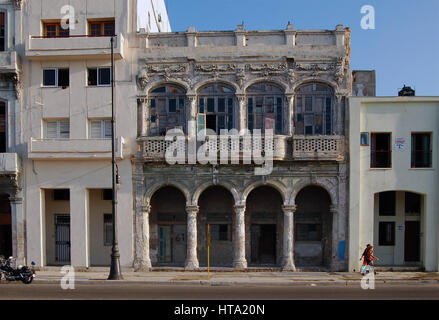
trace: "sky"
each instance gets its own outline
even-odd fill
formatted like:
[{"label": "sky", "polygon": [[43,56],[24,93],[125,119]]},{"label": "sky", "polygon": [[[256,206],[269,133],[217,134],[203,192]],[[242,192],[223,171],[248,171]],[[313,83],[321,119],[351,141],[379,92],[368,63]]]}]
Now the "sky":
[{"label": "sky", "polygon": [[[395,96],[404,84],[415,88],[417,96],[439,96],[439,0],[268,0],[165,0],[171,25],[172,31],[186,31],[189,26],[194,26],[198,31],[235,30],[237,25],[243,22],[246,30],[284,30],[289,21],[298,29],[321,29],[334,30],[336,25],[340,24],[351,28],[351,70],[376,70],[377,96]],[[375,30],[361,28],[361,21],[364,15],[360,11],[364,5],[374,6],[375,14]]]}]

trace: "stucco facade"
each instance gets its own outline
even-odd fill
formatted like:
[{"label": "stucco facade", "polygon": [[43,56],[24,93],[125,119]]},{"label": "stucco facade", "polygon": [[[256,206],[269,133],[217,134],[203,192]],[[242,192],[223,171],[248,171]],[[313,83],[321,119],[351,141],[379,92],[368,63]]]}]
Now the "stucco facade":
[{"label": "stucco facade", "polygon": [[[375,246],[375,255],[382,259],[375,264],[382,266],[411,267],[433,271],[438,271],[438,184],[439,180],[437,166],[439,103],[438,97],[387,97],[377,98],[349,97],[350,149],[349,259],[349,271],[359,270],[359,258],[367,243]],[[374,158],[374,139],[378,145],[380,134],[387,138],[381,152],[387,154],[380,166],[381,159]],[[422,149],[415,146],[418,139],[423,140]],[[364,134],[361,142],[359,134]]]},{"label": "stucco facade", "polygon": [[[136,270],[147,270],[153,266],[168,265],[195,269],[206,266],[207,226],[212,228],[211,257],[213,265],[240,268],[267,266],[293,270],[300,268],[343,270],[347,267],[345,247],[347,234],[346,109],[346,98],[352,94],[352,78],[350,68],[350,30],[339,25],[335,30],[296,30],[290,23],[285,30],[271,31],[248,31],[241,24],[235,31],[219,32],[199,32],[190,26],[186,32],[159,34],[138,33],[139,44],[136,55],[138,114],[138,151],[133,160],[133,188],[135,200],[134,229],[134,266]],[[238,164],[223,165],[181,164],[168,165],[165,160],[165,150],[170,144],[163,136],[168,128],[179,127],[188,135],[189,121],[199,121],[200,117],[206,119],[205,126],[218,132],[222,128],[241,130],[263,128],[260,119],[270,118],[270,99],[274,99],[276,108],[274,119],[274,169],[270,175],[254,175],[255,164],[245,164],[241,155]],[[321,122],[322,103],[326,105],[324,123]],[[312,117],[303,123],[303,114]],[[158,204],[169,201],[169,206],[163,207]],[[183,237],[186,246],[180,245]]]}]

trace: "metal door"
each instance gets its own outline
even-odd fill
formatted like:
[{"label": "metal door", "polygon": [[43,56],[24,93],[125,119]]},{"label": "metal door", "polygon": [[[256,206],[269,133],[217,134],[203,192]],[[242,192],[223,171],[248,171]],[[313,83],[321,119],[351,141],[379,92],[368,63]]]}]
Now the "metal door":
[{"label": "metal door", "polygon": [[56,261],[65,262],[70,261],[70,215],[63,214],[55,215],[55,227],[56,237],[55,235],[56,241],[55,245],[56,251]]}]

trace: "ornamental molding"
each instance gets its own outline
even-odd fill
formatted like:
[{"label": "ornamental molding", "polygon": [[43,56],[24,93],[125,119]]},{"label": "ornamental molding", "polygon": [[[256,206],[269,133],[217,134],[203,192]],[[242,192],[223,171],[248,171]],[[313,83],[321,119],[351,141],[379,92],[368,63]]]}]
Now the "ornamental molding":
[{"label": "ornamental molding", "polygon": [[303,71],[310,72],[323,72],[334,71],[336,67],[336,63],[296,63],[295,66],[296,71],[303,72]]},{"label": "ornamental molding", "polygon": [[230,64],[196,64],[195,66],[195,70],[196,72],[205,73],[210,73],[229,72],[234,72],[236,68],[236,64],[232,64],[228,63]]},{"label": "ornamental molding", "polygon": [[21,0],[13,0],[14,5],[15,9],[20,10],[21,10],[23,1]]}]

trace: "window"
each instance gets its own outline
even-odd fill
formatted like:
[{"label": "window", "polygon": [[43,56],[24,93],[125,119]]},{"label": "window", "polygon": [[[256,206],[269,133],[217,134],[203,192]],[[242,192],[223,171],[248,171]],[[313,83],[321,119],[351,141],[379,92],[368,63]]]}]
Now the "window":
[{"label": "window", "polygon": [[391,137],[390,133],[371,133],[371,168],[391,168]]},{"label": "window", "polygon": [[248,101],[247,99],[248,129],[251,131],[255,129],[260,129],[262,133],[267,129],[273,129],[273,133],[282,134],[283,126],[282,127],[283,117],[283,101],[284,97],[282,88],[270,83],[258,83],[249,87],[247,90]]},{"label": "window", "polygon": [[111,120],[90,120],[89,133],[89,138],[98,139],[111,139],[112,135],[112,129]]},{"label": "window", "polygon": [[43,86],[52,87],[62,87],[64,88],[69,86],[69,69],[65,68],[60,69],[54,68],[52,69],[43,69]]},{"label": "window", "polygon": [[0,51],[5,51],[6,49],[6,31],[5,16],[5,12],[0,12]]},{"label": "window", "polygon": [[229,229],[229,225],[225,224],[211,224],[210,227],[211,240],[216,241],[227,241],[231,240],[230,230]]},{"label": "window", "polygon": [[6,131],[7,133],[6,127],[7,129],[6,122],[6,118],[7,120],[6,113],[6,106],[5,102],[0,101],[0,153],[6,152],[7,146],[7,138]]},{"label": "window", "polygon": [[50,139],[69,139],[69,120],[46,120],[45,123],[45,133],[44,137]]},{"label": "window", "polygon": [[411,140],[411,168],[428,168],[432,166],[431,155],[432,154],[431,149],[431,145],[430,141],[431,133],[412,133]]},{"label": "window", "polygon": [[379,222],[379,245],[382,246],[394,246],[395,244],[395,222]]},{"label": "window", "polygon": [[322,226],[321,224],[311,223],[297,223],[296,226],[296,241],[321,241],[322,237]]},{"label": "window", "polygon": [[111,68],[109,67],[105,67],[103,68],[89,68],[88,71],[88,85],[91,86],[106,86],[111,85]]},{"label": "window", "polygon": [[405,192],[405,213],[408,214],[420,214],[421,210],[421,195],[414,193],[409,192]]},{"label": "window", "polygon": [[396,192],[394,191],[389,191],[387,192],[383,192],[379,193],[379,215],[382,216],[395,216],[396,210]]},{"label": "window", "polygon": [[115,34],[115,21],[113,20],[109,20],[107,21],[89,21],[89,36],[114,36]]},{"label": "window", "polygon": [[199,97],[198,104],[199,119],[206,118],[203,124],[199,127],[199,131],[204,128],[213,130],[216,134],[220,134],[222,129],[230,129],[234,128],[234,119],[233,115],[234,111],[234,89],[218,83],[216,84],[208,85],[201,88],[198,93]]},{"label": "window", "polygon": [[113,227],[112,214],[104,214],[104,246],[111,246],[113,242]]},{"label": "window", "polygon": [[61,22],[44,22],[43,25],[44,37],[48,38],[69,37],[70,28],[68,28],[64,29],[61,24]]},{"label": "window", "polygon": [[311,83],[299,87],[296,92],[295,107],[295,133],[301,135],[331,135],[334,133],[333,124],[333,90],[327,85],[316,83]]},{"label": "window", "polygon": [[57,189],[53,190],[53,199],[57,201],[61,201],[70,200],[70,194],[69,189]]},{"label": "window", "polygon": [[112,200],[113,196],[112,198],[112,189],[103,189],[102,196],[104,201],[105,200]]},{"label": "window", "polygon": [[150,103],[149,107],[150,111],[150,135],[164,135],[168,129],[176,128],[183,129],[185,122],[185,95],[186,93],[184,89],[175,85],[166,85],[153,89],[150,93]]}]

